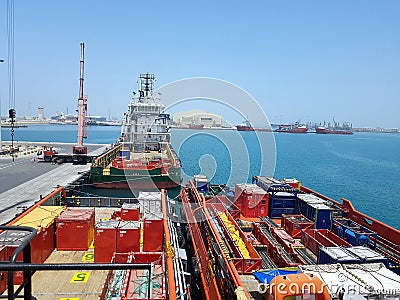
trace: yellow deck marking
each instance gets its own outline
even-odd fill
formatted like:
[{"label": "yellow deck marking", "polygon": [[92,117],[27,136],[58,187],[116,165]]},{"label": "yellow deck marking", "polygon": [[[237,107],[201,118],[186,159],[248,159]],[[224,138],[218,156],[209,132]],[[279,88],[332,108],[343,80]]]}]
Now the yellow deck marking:
[{"label": "yellow deck marking", "polygon": [[92,252],[87,252],[83,255],[82,260],[82,262],[94,262],[94,253]]},{"label": "yellow deck marking", "polygon": [[73,276],[70,281],[70,283],[86,283],[88,281],[90,274],[90,272],[76,272]]},{"label": "yellow deck marking", "polygon": [[89,248],[90,249],[94,249],[94,240],[93,240],[90,245]]}]

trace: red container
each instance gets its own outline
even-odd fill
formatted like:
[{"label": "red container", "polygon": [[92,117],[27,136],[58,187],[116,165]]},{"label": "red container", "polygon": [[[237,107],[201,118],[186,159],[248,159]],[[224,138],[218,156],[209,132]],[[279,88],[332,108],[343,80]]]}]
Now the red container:
[{"label": "red container", "polygon": [[95,216],[93,208],[68,208],[57,218],[56,223],[56,244],[58,250],[87,250],[93,240],[94,234],[94,224]]},{"label": "red container", "polygon": [[235,184],[235,203],[237,207],[241,209],[241,212],[243,216],[252,218],[257,217],[264,217],[268,216],[268,212],[269,194],[262,189],[258,186],[254,184]]},{"label": "red container", "polygon": [[293,253],[295,248],[303,247],[303,243],[302,245],[298,240],[293,239],[284,229],[280,228],[274,228],[273,230],[273,234],[276,239],[284,248],[288,253]]},{"label": "red container", "polygon": [[65,206],[39,206],[13,223],[11,225],[20,226],[27,226],[35,228],[37,231],[37,236],[32,240],[31,245],[31,261],[34,263],[43,263],[53,251],[55,247],[55,218],[61,214],[65,210]]},{"label": "red container", "polygon": [[35,239],[40,239],[41,247],[41,263],[46,262],[44,261],[48,258],[55,248],[55,222],[48,226],[50,227],[45,228],[45,230],[40,231]]},{"label": "red container", "polygon": [[121,211],[121,220],[128,221],[139,221],[140,206],[137,204],[124,203],[122,206]]},{"label": "red container", "polygon": [[143,223],[143,251],[148,252],[155,252],[162,251],[163,245],[163,237],[164,233],[163,228],[163,220],[161,214],[146,213]]},{"label": "red container", "polygon": [[[7,288],[7,274],[9,274],[5,271],[1,271],[0,274],[0,295],[4,293],[4,292]],[[4,262],[7,261],[6,248],[6,246],[0,246],[0,262]]]},{"label": "red container", "polygon": [[[9,261],[14,252],[24,239],[29,233],[28,231],[16,230],[5,230],[0,235],[0,245],[4,246],[2,249],[1,259],[5,261]],[[47,241],[49,236],[48,232],[52,232],[48,230],[51,226],[42,231],[38,231],[36,236],[31,242],[31,262],[34,263],[39,264],[43,263],[43,244],[43,240]],[[14,284],[20,284],[24,281],[23,271],[16,271],[14,274]],[[23,261],[23,251],[18,256],[17,261]],[[54,231],[51,238],[54,246]],[[54,228],[54,222],[53,224],[53,230]]]},{"label": "red container", "polygon": [[112,220],[108,220],[106,221],[102,221],[96,224],[95,229],[94,248],[95,257],[94,259],[96,263],[107,263],[111,262],[114,254],[117,250],[117,229],[120,221]]},{"label": "red container", "polygon": [[311,221],[306,218],[302,215],[282,215],[282,226],[286,231],[292,238],[300,238],[301,236],[301,232],[303,229],[307,229],[315,227],[314,226],[314,222]]},{"label": "red container", "polygon": [[316,255],[318,255],[318,253],[319,247],[323,246],[321,243],[316,240],[315,239],[313,236],[313,230],[309,229],[302,231],[301,240],[301,241],[305,246],[307,248]]},{"label": "red container", "polygon": [[140,222],[136,221],[121,221],[117,230],[117,252],[123,253],[126,252],[136,252],[140,251]]},{"label": "red container", "polygon": [[298,180],[294,178],[292,179],[285,179],[282,181],[286,184],[290,185],[292,187],[300,190],[301,186],[300,180],[299,182]]}]

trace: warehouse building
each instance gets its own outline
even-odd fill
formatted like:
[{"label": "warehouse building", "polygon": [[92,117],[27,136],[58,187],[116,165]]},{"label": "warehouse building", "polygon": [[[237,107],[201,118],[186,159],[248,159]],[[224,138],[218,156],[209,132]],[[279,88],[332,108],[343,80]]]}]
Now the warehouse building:
[{"label": "warehouse building", "polygon": [[181,126],[198,125],[202,125],[205,127],[222,127],[222,117],[218,115],[214,114],[201,110],[189,110],[191,111],[180,112],[173,115],[173,120],[176,125]]}]

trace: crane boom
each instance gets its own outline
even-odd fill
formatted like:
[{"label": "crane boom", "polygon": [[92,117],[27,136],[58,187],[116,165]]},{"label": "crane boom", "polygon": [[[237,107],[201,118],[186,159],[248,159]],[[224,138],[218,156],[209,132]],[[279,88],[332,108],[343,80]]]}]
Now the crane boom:
[{"label": "crane boom", "polygon": [[87,123],[86,119],[87,111],[87,105],[88,97],[83,95],[84,70],[84,43],[80,43],[81,48],[80,71],[80,84],[79,88],[78,109],[78,135],[77,146],[73,146],[73,154],[87,154],[87,147],[83,146],[83,138],[87,138]]}]

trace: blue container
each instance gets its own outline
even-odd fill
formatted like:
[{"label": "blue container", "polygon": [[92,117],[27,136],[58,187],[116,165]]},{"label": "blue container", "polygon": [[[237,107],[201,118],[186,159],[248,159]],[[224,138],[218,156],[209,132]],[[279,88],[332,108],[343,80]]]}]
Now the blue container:
[{"label": "blue container", "polygon": [[281,218],[283,214],[297,214],[296,209],[294,208],[273,208],[269,210],[269,217],[274,218]]},{"label": "blue container", "polygon": [[370,241],[369,237],[361,233],[357,233],[349,229],[345,229],[344,232],[344,239],[354,246],[358,246],[363,245],[367,246],[370,242]]},{"label": "blue container", "polygon": [[316,208],[315,215],[315,228],[318,229],[329,229],[330,231],[332,224],[332,211],[330,208],[326,208],[322,207],[323,208]]},{"label": "blue container", "polygon": [[317,263],[320,264],[334,264],[339,263],[346,264],[352,264],[361,263],[361,259],[357,256],[346,250],[346,248],[342,247],[320,247],[318,253],[318,258]]},{"label": "blue container", "polygon": [[121,157],[125,157],[126,160],[130,160],[130,150],[120,150],[119,156]]},{"label": "blue container", "polygon": [[270,206],[272,208],[296,208],[296,200],[294,199],[275,198],[274,198],[270,198],[270,202],[269,200]]},{"label": "blue container", "polygon": [[324,204],[320,203],[308,203],[304,201],[300,200],[298,206],[301,214],[302,214],[307,218],[315,222],[315,228],[318,229],[331,229],[332,223],[332,211],[330,207]]},{"label": "blue container", "polygon": [[207,177],[203,175],[195,175],[194,177],[194,181],[197,191],[202,193],[206,193],[209,191],[208,184],[209,183]]}]

